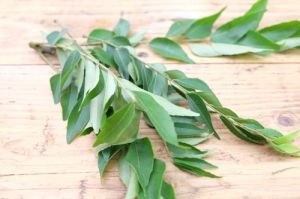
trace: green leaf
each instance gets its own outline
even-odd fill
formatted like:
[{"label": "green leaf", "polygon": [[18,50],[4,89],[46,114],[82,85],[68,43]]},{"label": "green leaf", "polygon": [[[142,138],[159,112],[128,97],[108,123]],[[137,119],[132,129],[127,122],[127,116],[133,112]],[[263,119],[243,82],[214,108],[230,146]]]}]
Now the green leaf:
[{"label": "green leaf", "polygon": [[197,92],[197,96],[198,95],[209,104],[215,106],[222,106],[219,100],[215,94],[211,91],[207,92],[205,91],[203,92]]},{"label": "green leaf", "polygon": [[84,77],[85,68],[85,64],[83,60],[81,60],[79,64],[78,65],[78,66],[73,73],[74,73],[74,84],[77,88],[77,91],[79,94],[83,85],[85,76]]},{"label": "green leaf", "polygon": [[205,17],[197,20],[189,27],[185,34],[185,36],[189,39],[193,40],[197,39],[203,39],[207,37],[211,34],[212,28],[214,23],[219,17],[224,10],[226,8],[223,8],[217,13],[210,16]]},{"label": "green leaf", "polygon": [[277,51],[280,49],[280,45],[277,44],[268,39],[260,34],[260,33],[252,31],[249,31],[244,38],[243,38],[239,41],[238,42],[239,45],[247,46],[262,49],[267,49],[271,50],[268,52]]},{"label": "green leaf", "polygon": [[191,123],[178,123],[178,122],[173,125],[175,125],[175,129],[178,136],[183,137],[189,137],[198,136],[202,134],[207,132],[207,129],[202,129]]},{"label": "green leaf", "polygon": [[275,139],[283,136],[283,134],[276,130],[274,129],[264,128],[262,129],[258,129],[257,131],[262,134],[262,135],[271,139]]},{"label": "green leaf", "polygon": [[203,57],[210,57],[223,56],[238,55],[250,53],[260,54],[262,53],[266,53],[270,52],[270,49],[263,49],[245,46],[233,44],[217,43],[214,43],[210,44],[193,44],[189,45],[190,48],[193,53],[198,56]]},{"label": "green leaf", "polygon": [[86,93],[81,105],[81,108],[86,105],[90,103],[92,99],[96,97],[103,89],[105,84],[104,78],[102,74],[103,73],[99,71],[99,77],[97,78],[98,80],[97,85],[96,83],[95,87],[90,90],[86,91],[88,92]]},{"label": "green leaf", "polygon": [[197,117],[198,121],[203,122],[204,122],[209,131],[209,132],[213,133],[216,138],[220,139],[219,135],[218,135],[213,126],[210,115],[203,100],[202,100],[200,96],[195,93],[188,93],[187,96],[188,103],[192,110],[201,114],[199,115],[201,116]]},{"label": "green leaf", "polygon": [[168,76],[169,78],[174,79],[183,79],[188,77],[181,71],[177,70],[169,70],[165,72]]},{"label": "green leaf", "polygon": [[171,26],[168,31],[166,35],[168,37],[173,37],[183,35],[190,27],[195,21],[196,20],[190,19],[185,19],[181,20],[176,20]]},{"label": "green leaf", "polygon": [[139,192],[139,183],[136,175],[132,168],[130,166],[128,162],[126,160],[124,155],[119,161],[119,166],[120,178],[127,188],[127,192],[125,198],[126,199],[135,199]]},{"label": "green leaf", "polygon": [[118,36],[114,37],[111,41],[111,43],[115,45],[116,46],[120,46],[118,47],[125,46],[129,46],[131,45],[129,40],[125,37],[121,36]]},{"label": "green leaf", "polygon": [[119,48],[121,49],[116,49],[114,54],[113,57],[115,62],[118,66],[118,70],[122,76],[123,77],[126,79],[130,78],[129,77],[128,67],[130,60],[130,55],[127,49],[123,48]]},{"label": "green leaf", "polygon": [[90,44],[94,44],[101,43],[104,41],[107,41],[112,39],[114,35],[115,34],[111,31],[103,29],[96,29],[90,32],[92,33],[89,34],[87,42]]},{"label": "green leaf", "polygon": [[157,131],[160,136],[167,142],[171,144],[177,145],[178,144],[177,139],[177,135],[174,126],[174,124],[170,116],[164,108],[158,103],[149,95],[147,93],[135,91],[134,93],[139,105],[141,108],[147,115]]},{"label": "green leaf", "polygon": [[163,181],[161,192],[161,197],[162,195],[163,199],[176,199],[174,190],[171,184],[170,184],[165,181]]},{"label": "green leaf", "polygon": [[188,56],[180,46],[174,41],[167,38],[159,37],[161,38],[156,38],[151,41],[150,44],[151,49],[158,54],[166,58],[180,61],[191,64],[195,62],[188,57]]},{"label": "green leaf", "polygon": [[113,31],[114,31],[116,35],[121,36],[127,37],[126,36],[128,35],[130,27],[130,23],[126,20],[122,18],[120,18],[116,26],[115,26]]},{"label": "green leaf", "polygon": [[274,144],[271,142],[270,141],[270,145],[276,150],[281,153],[287,154],[293,156],[300,156],[300,148],[296,146],[289,144],[282,144],[280,145]]},{"label": "green leaf", "polygon": [[145,35],[146,31],[142,31],[138,32],[129,38],[130,44],[133,46],[135,46],[139,44],[143,39]]},{"label": "green leaf", "polygon": [[284,51],[289,49],[296,48],[300,46],[300,37],[292,37],[294,38],[290,38],[282,40],[276,43],[279,44],[281,46],[279,51]]},{"label": "green leaf", "polygon": [[290,133],[287,135],[279,137],[272,141],[273,143],[278,145],[292,143],[299,135],[299,131],[294,132]]},{"label": "green leaf", "polygon": [[180,143],[182,143],[192,145],[194,146],[199,144],[207,140],[208,140],[209,137],[194,137],[192,138],[180,138],[178,139]]},{"label": "green leaf", "polygon": [[150,179],[149,183],[145,192],[146,193],[145,195],[147,199],[159,199],[161,194],[163,182],[163,177],[165,170],[165,163],[157,159],[155,159],[154,161],[153,170]]},{"label": "green leaf", "polygon": [[103,150],[98,153],[98,165],[99,171],[101,176],[103,176],[105,170],[110,160],[123,148],[124,148],[124,145],[115,145],[117,146],[112,146]]},{"label": "green leaf", "polygon": [[67,143],[69,144],[79,135],[80,135],[86,126],[89,120],[89,106],[86,106],[80,110],[79,108],[81,103],[82,102],[78,102],[70,114],[70,116],[68,120],[67,129]]},{"label": "green leaf", "polygon": [[235,112],[228,108],[220,106],[213,106],[213,108],[217,110],[219,112],[224,115],[226,115],[226,117],[235,117],[235,118],[239,116],[235,113]]},{"label": "green leaf", "polygon": [[162,96],[166,96],[167,95],[168,83],[167,79],[163,76],[159,74],[155,73],[154,73],[152,77],[152,79],[149,85],[148,90],[150,92],[156,95]]},{"label": "green leaf", "polygon": [[50,84],[53,96],[54,102],[56,104],[60,102],[61,89],[60,88],[60,75],[59,73],[54,75],[50,78]]},{"label": "green leaf", "polygon": [[259,30],[259,33],[270,40],[276,42],[282,40],[287,39],[291,37],[300,30],[300,21],[291,21],[287,22],[281,23],[278,24],[263,28],[264,29]]},{"label": "green leaf", "polygon": [[65,63],[61,73],[61,88],[63,88],[67,80],[81,59],[81,57],[80,53],[76,50],[69,55]]},{"label": "green leaf", "polygon": [[91,107],[90,116],[90,121],[96,134],[98,133],[100,128],[102,128],[105,122],[106,118],[106,109],[108,109],[109,102],[116,90],[117,85],[113,76],[109,73],[103,71],[104,80],[105,84],[103,89],[99,95],[92,99],[90,107]]},{"label": "green leaf", "polygon": [[[220,177],[213,174],[199,167],[199,164],[201,165],[201,163],[196,163],[198,162],[192,161],[189,159],[182,159],[178,160],[177,158],[173,160],[175,166],[176,166],[181,169],[196,175],[200,176],[204,176],[212,178],[220,178]],[[199,161],[203,161],[205,160],[198,159],[194,159]]]},{"label": "green leaf", "polygon": [[113,56],[105,51],[100,47],[97,47],[92,50],[92,54],[96,59],[102,63],[107,65],[110,66],[116,67],[116,63],[114,61]]},{"label": "green leaf", "polygon": [[115,145],[127,143],[131,138],[132,140],[135,136],[136,138],[137,131],[132,131],[128,132],[127,129],[131,129],[131,126],[137,123],[133,123],[133,122],[137,116],[136,117],[135,109],[135,105],[132,103],[128,103],[128,104],[124,106],[118,110],[111,116],[107,119],[105,123],[101,132],[99,133],[93,146],[95,147],[101,144],[107,143],[105,144]]},{"label": "green leaf", "polygon": [[146,188],[149,183],[150,177],[153,169],[154,163],[154,156],[151,144],[148,138],[145,138],[137,140],[135,142],[131,143],[128,151],[126,155],[126,159],[134,170],[137,175],[140,184],[145,191],[147,189]]},{"label": "green leaf", "polygon": [[121,81],[125,88],[130,90],[133,91],[143,92],[147,94],[153,98],[156,102],[156,103],[160,104],[160,106],[164,107],[164,108],[168,113],[169,115],[176,116],[199,116],[199,114],[197,113],[182,107],[176,105],[168,101],[167,99],[160,96],[155,95],[142,89],[138,87],[132,83],[126,80],[122,79]]},{"label": "green leaf", "polygon": [[261,20],[266,9],[267,0],[259,0],[242,16],[234,19],[226,23],[220,27],[213,33],[211,38],[214,42],[223,43],[231,43],[231,44],[235,43],[241,38],[249,31],[252,30],[256,30]]},{"label": "green leaf", "polygon": [[61,31],[54,31],[47,35],[46,37],[47,41],[50,44],[48,45],[54,46],[63,36],[67,31],[68,30],[64,29]]},{"label": "green leaf", "polygon": [[223,116],[220,116],[220,118],[225,125],[233,134],[241,139],[252,143],[259,144],[263,144],[265,143],[265,139],[264,139],[260,136],[251,134],[251,132],[245,131],[247,130],[238,127],[233,124],[232,121],[227,118]]},{"label": "green leaf", "polygon": [[73,108],[76,104],[77,100],[77,89],[76,87],[72,85],[66,89],[61,93],[61,104],[63,116],[63,120],[67,120]]},{"label": "green leaf", "polygon": [[175,79],[175,82],[180,85],[187,89],[202,91],[208,92],[212,92],[211,90],[205,82],[197,78],[183,78],[181,79]]},{"label": "green leaf", "polygon": [[203,169],[211,169],[216,168],[218,167],[202,159],[196,158],[174,158],[173,160],[177,162],[178,163],[182,163],[189,164],[191,166]]},{"label": "green leaf", "polygon": [[195,147],[189,144],[184,143],[180,143],[180,145],[178,146],[171,145],[169,144],[167,145],[170,152],[173,158],[202,158],[207,156],[208,155],[207,151],[202,151]]}]

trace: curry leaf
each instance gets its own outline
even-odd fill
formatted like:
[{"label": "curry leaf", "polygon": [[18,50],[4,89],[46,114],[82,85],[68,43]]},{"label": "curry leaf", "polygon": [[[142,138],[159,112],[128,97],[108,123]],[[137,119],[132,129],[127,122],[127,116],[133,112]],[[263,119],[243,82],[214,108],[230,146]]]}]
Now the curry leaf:
[{"label": "curry leaf", "polygon": [[197,20],[189,27],[185,34],[185,36],[189,39],[195,40],[196,39],[202,39],[208,37],[211,33],[212,28],[214,23],[218,18],[224,10],[224,8],[217,13],[210,16],[205,17]]},{"label": "curry leaf", "polygon": [[159,135],[167,142],[171,144],[177,145],[178,144],[176,131],[175,130],[174,124],[170,116],[164,108],[159,104],[149,95],[143,92],[134,92],[137,99],[140,107],[145,112],[156,129]]},{"label": "curry leaf", "polygon": [[256,30],[263,15],[266,9],[267,0],[258,0],[243,16],[236,18],[231,21],[228,22],[220,27],[213,33],[211,38],[214,42],[221,43],[234,43],[236,42],[245,35],[248,31],[252,30]]},{"label": "curry leaf", "polygon": [[263,49],[252,47],[245,46],[234,44],[217,43],[213,43],[211,44],[193,44],[189,45],[190,48],[193,53],[198,56],[203,57],[212,57],[228,55],[238,55],[250,53],[257,53],[255,54],[269,52],[272,50],[268,49]]},{"label": "curry leaf", "polygon": [[150,44],[151,49],[158,54],[166,58],[172,59],[180,61],[191,64],[195,62],[191,60],[181,47],[174,41],[167,38],[159,37],[161,38],[156,38],[151,41]]},{"label": "curry leaf", "polygon": [[[137,132],[126,132],[130,134],[126,135],[124,135],[124,134],[128,128],[130,128],[135,117],[135,106],[133,103],[129,103],[120,109],[115,112],[110,118],[108,118],[104,125],[102,130],[98,135],[96,140],[93,146],[97,146],[105,143],[113,145],[126,143],[127,142],[135,136]],[[124,139],[121,138],[126,138]]]},{"label": "curry leaf", "polygon": [[131,143],[128,151],[126,155],[126,159],[134,170],[137,175],[140,184],[145,191],[147,189],[146,188],[149,183],[151,174],[153,170],[154,164],[154,155],[153,153],[151,144],[148,138],[144,138],[142,139],[136,140],[135,142]]},{"label": "curry leaf", "polygon": [[130,23],[126,20],[122,18],[120,19],[119,20],[117,24],[114,28],[114,33],[115,31],[116,35],[123,36],[127,36],[129,32],[130,27]]}]

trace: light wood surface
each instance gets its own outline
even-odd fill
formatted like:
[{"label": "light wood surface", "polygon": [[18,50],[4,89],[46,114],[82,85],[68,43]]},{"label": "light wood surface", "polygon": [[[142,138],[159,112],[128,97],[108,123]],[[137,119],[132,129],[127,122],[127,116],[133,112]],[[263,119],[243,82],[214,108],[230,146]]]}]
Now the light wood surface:
[{"label": "light wood surface", "polygon": [[[104,178],[99,177],[95,152],[91,147],[94,137],[89,136],[76,140],[72,145],[67,145],[65,140],[66,124],[62,121],[60,106],[54,106],[48,80],[53,71],[28,47],[28,41],[41,40],[40,31],[46,32],[58,28],[51,22],[55,19],[70,29],[71,33],[77,37],[85,35],[94,27],[112,28],[121,15],[132,22],[133,30],[148,30],[146,40],[164,34],[174,19],[181,18],[194,18],[204,16],[215,12],[227,5],[227,10],[217,23],[221,24],[235,16],[241,15],[254,1],[220,0],[172,0],[164,1],[160,0],[144,1],[131,0],[87,1],[79,0],[65,1],[53,0],[49,1],[31,0],[24,1],[14,0],[0,0],[0,176],[0,199],[119,199],[124,198],[125,189],[119,180],[115,163],[111,164]],[[264,125],[287,132],[300,128],[300,60],[299,51],[295,50],[262,58],[256,57],[228,58],[196,58],[198,65],[186,65],[164,60],[150,52],[146,45],[141,45],[137,50],[146,62],[166,62],[169,69],[175,68],[184,71],[189,75],[205,80],[217,94],[223,103],[245,117],[252,117],[261,121]],[[193,176],[180,171],[171,164],[160,140],[153,130],[142,124],[142,133],[150,137],[153,143],[157,157],[167,161],[166,179],[176,188],[177,199],[216,199],[220,198],[239,199],[281,199],[286,198],[293,199],[300,198],[300,159],[280,155],[265,146],[258,146],[241,141],[224,128],[220,121],[214,118],[214,123],[222,138],[221,142],[213,139],[198,147],[205,149],[214,149],[215,153],[207,159],[220,167],[214,172],[224,177],[220,179],[211,179]],[[300,19],[300,0],[270,0],[267,13],[262,22],[262,27],[283,21]],[[300,145],[300,139],[296,142]]]}]

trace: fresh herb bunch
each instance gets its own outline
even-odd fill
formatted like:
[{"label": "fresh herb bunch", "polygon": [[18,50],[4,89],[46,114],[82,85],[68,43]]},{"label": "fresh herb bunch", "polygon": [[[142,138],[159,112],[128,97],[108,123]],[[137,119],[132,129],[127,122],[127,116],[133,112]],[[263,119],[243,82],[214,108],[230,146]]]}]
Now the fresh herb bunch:
[{"label": "fresh herb bunch", "polygon": [[[128,36],[130,25],[128,21],[121,19],[112,31],[104,29],[95,29],[89,35],[86,43],[79,44],[66,30],[52,32],[46,38],[49,43],[33,43],[29,44],[52,66],[56,73],[50,80],[54,101],[61,104],[63,120],[67,120],[67,142],[71,143],[76,137],[87,135],[94,131],[96,138],[93,146],[97,149],[99,160],[98,164],[100,173],[102,176],[111,159],[115,157],[119,163],[120,178],[127,188],[126,198],[166,198],[171,199],[176,197],[171,185],[164,180],[165,163],[155,158],[149,138],[140,135],[139,126],[143,113],[145,122],[156,130],[165,144],[167,152],[171,157],[175,166],[183,170],[199,176],[220,177],[206,170],[217,167],[203,159],[208,155],[209,151],[198,150],[195,146],[213,136],[220,139],[212,124],[211,114],[217,114],[223,122],[233,134],[242,139],[257,144],[267,144],[274,149],[282,153],[294,156],[300,156],[300,149],[292,144],[299,132],[293,132],[285,136],[276,130],[265,128],[256,120],[240,118],[237,114],[222,105],[217,97],[205,82],[199,79],[187,77],[183,72],[176,70],[167,70],[163,64],[146,64],[135,55],[134,48],[143,38],[144,32],[140,32],[130,37]],[[45,51],[56,54],[60,64],[58,69],[51,64],[44,55]],[[187,105],[187,107],[177,106],[178,103]]]},{"label": "fresh herb bunch", "polygon": [[[258,0],[245,14],[226,23],[217,28],[214,32],[212,31],[214,23],[220,16],[225,9],[225,8],[213,15],[198,19],[182,19],[174,22],[169,29],[165,37],[154,38],[150,43],[150,47],[157,53],[166,58],[173,59],[187,63],[193,63],[193,62],[176,41],[190,44],[188,45],[193,54],[202,57],[228,56],[245,54],[250,53],[258,55],[268,55],[275,52],[281,52],[290,49],[300,47],[300,21],[295,20],[295,21],[284,22],[257,30],[260,22],[266,10],[267,0]],[[203,42],[199,44],[199,41],[205,41]],[[210,40],[206,41],[208,37]]]}]

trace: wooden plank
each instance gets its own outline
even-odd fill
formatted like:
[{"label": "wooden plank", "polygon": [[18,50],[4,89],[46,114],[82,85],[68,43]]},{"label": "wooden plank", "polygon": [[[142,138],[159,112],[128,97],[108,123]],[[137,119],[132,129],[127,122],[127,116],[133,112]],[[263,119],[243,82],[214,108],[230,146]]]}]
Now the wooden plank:
[{"label": "wooden plank", "polygon": [[[116,162],[110,166],[104,178],[100,180],[97,167],[96,155],[91,146],[95,137],[89,136],[78,139],[70,145],[65,144],[65,123],[61,121],[61,112],[60,107],[53,104],[48,80],[52,73],[51,69],[45,65],[0,65],[0,84],[1,91],[0,106],[0,196],[5,199],[24,198],[108,198],[112,199],[123,198],[125,189],[119,180]],[[207,159],[221,167],[213,172],[225,177],[218,179],[212,179],[196,177],[180,171],[172,165],[160,140],[153,130],[142,123],[142,134],[151,138],[158,158],[167,160],[167,168],[166,177],[175,187],[178,198],[283,198],[297,198],[300,194],[298,189],[300,173],[299,159],[279,155],[266,146],[262,147],[241,141],[227,131],[218,119],[214,118],[214,123],[222,138],[222,142],[212,139],[198,147],[202,149],[214,149],[215,153]],[[300,67],[296,64],[220,64],[182,65],[170,64],[168,69],[179,69],[194,77],[199,77],[208,82],[224,104],[234,109],[243,116],[256,118],[266,125],[287,132],[300,127],[300,89],[296,80],[300,78]]]},{"label": "wooden plank", "polygon": [[[115,1],[108,1],[104,4],[100,1],[76,1],[72,2],[50,1],[41,1],[33,0],[27,1],[25,5],[14,0],[15,1],[0,2],[0,11],[2,19],[0,22],[0,29],[4,30],[0,38],[0,64],[43,64],[43,61],[28,47],[28,43],[33,40],[42,41],[41,32],[47,32],[60,28],[52,22],[55,19],[68,28],[75,37],[80,37],[87,34],[94,28],[98,27],[111,29],[120,16],[124,17],[132,22],[133,31],[142,30],[148,30],[146,42],[155,37],[164,35],[173,21],[179,18],[197,18],[211,14],[228,5],[227,9],[217,22],[217,26],[245,12],[254,1],[244,1],[243,3],[230,0],[220,2],[203,0],[199,1],[192,0],[186,1],[173,1],[169,0],[162,2],[157,0],[148,2],[142,1],[138,3],[133,0],[123,2]],[[289,0],[284,2],[277,0],[273,0],[269,2],[268,11],[261,23],[261,27],[285,21],[300,19],[300,13],[298,7],[299,1],[295,0]],[[295,50],[287,53],[277,54],[257,59],[248,56],[240,58],[202,58],[191,56],[198,63],[300,63],[299,50]],[[154,55],[145,44],[138,47],[138,54],[142,55],[146,62],[159,62],[174,63],[174,61],[166,61]]]}]

